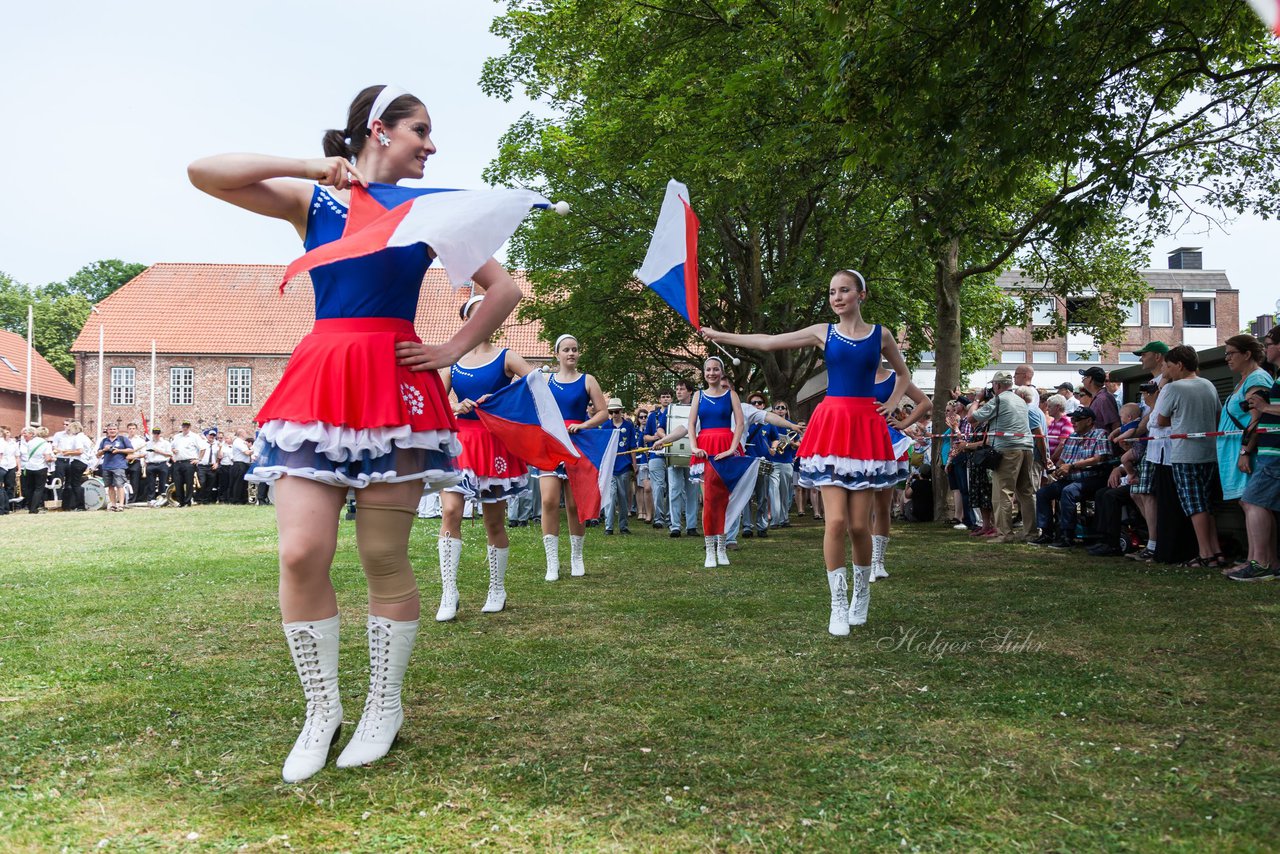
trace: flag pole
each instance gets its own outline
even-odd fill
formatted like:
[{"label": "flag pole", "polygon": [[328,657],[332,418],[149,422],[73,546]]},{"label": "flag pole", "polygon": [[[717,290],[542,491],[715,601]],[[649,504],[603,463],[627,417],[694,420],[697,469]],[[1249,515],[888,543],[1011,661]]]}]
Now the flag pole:
[{"label": "flag pole", "polygon": [[32,424],[31,413],[32,381],[33,325],[33,306],[28,304],[28,325],[26,371],[25,401],[24,424]]},{"label": "flag pole", "polygon": [[94,442],[96,446],[100,440],[105,428],[103,415],[104,353],[104,324],[100,321],[99,328],[98,373],[96,432]]},{"label": "flag pole", "polygon": [[150,406],[149,419],[152,427],[156,426],[155,415],[155,400],[156,378],[156,341],[153,339],[151,343],[151,368],[150,391]]}]

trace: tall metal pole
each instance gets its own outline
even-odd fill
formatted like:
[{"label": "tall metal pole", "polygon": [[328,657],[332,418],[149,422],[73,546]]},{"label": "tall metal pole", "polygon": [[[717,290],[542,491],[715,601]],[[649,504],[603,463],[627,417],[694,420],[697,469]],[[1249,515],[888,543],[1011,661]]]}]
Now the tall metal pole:
[{"label": "tall metal pole", "polygon": [[150,403],[149,420],[152,427],[156,426],[155,418],[156,370],[156,343],[154,338],[151,343],[151,369],[150,392]]},{"label": "tall metal pole", "polygon": [[25,401],[24,424],[31,424],[32,377],[33,357],[33,306],[29,303],[28,310],[28,325],[26,371]]},{"label": "tall metal pole", "polygon": [[100,321],[99,330],[98,372],[97,411],[97,419],[96,434],[94,440],[95,448],[99,442],[105,428],[105,421],[103,413],[104,365],[104,326]]}]

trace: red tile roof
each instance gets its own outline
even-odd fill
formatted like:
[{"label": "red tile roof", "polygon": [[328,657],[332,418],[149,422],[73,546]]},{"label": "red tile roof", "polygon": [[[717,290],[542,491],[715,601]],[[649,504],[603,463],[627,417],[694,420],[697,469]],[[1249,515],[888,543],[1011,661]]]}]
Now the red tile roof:
[{"label": "red tile roof", "polygon": [[[312,326],[315,306],[310,280],[304,273],[289,284],[282,298],[277,289],[286,267],[278,265],[160,263],[152,266],[101,302],[73,344],[72,352],[95,353],[98,348],[99,323],[105,328],[105,351],[112,353],[149,353],[154,338],[158,353],[264,355],[289,354]],[[443,269],[434,267],[427,271],[414,325],[426,344],[442,343],[460,327],[457,310],[469,296],[469,290],[450,287]],[[547,358],[550,346],[539,339],[540,326],[537,322],[521,323],[513,317],[505,323],[498,343],[528,357]],[[516,270],[512,275],[527,297],[532,288],[524,274]]]},{"label": "red tile roof", "polygon": [[[0,361],[0,389],[21,393],[26,393],[27,345],[25,336],[0,329],[0,355],[5,359]],[[74,402],[76,398],[75,387],[67,380],[37,352],[32,350],[32,393],[41,397]]]}]

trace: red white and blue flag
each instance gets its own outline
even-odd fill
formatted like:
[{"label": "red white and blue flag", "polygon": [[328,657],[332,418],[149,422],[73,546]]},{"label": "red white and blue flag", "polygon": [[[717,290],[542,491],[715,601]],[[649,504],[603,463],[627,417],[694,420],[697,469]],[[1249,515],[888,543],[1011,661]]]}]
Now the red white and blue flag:
[{"label": "red white and blue flag", "polygon": [[1280,0],[1249,0],[1249,4],[1274,35],[1280,36]]},{"label": "red white and blue flag", "polygon": [[297,275],[328,264],[366,256],[383,249],[425,243],[431,247],[454,285],[462,285],[508,240],[531,209],[552,207],[544,197],[530,190],[508,189],[477,191],[398,187],[391,184],[353,185],[348,217],[342,238],[309,251],[288,266],[280,288]]},{"label": "red white and blue flag", "polygon": [[702,477],[704,489],[704,533],[708,536],[724,534],[730,520],[740,517],[746,508],[754,490],[761,460],[757,457],[732,456],[721,460],[707,458]]},{"label": "red white and blue flag", "polygon": [[476,411],[483,425],[517,456],[529,464],[547,471],[554,470],[559,464],[571,462],[578,456],[554,398],[549,389],[546,374],[535,370],[519,381],[506,386],[477,405]]},{"label": "red white and blue flag", "polygon": [[689,203],[688,187],[672,179],[668,184],[652,239],[643,264],[635,273],[636,277],[651,289],[696,329],[700,327],[699,310],[697,237],[699,222]]},{"label": "red white and blue flag", "polygon": [[570,435],[580,457],[566,464],[566,471],[576,504],[579,520],[585,524],[589,519],[599,518],[604,494],[608,491],[613,474],[618,444],[618,429],[588,429]]}]

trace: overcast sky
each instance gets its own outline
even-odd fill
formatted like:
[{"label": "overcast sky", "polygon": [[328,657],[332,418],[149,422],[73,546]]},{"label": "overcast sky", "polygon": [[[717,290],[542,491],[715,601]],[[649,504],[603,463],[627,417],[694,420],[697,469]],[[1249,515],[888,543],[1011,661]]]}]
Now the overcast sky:
[{"label": "overcast sky", "polygon": [[[429,162],[425,185],[470,188],[483,186],[481,175],[505,129],[530,107],[525,101],[508,104],[486,97],[478,87],[483,61],[502,52],[504,43],[488,33],[490,20],[504,6],[484,0],[378,0],[363,4],[289,0],[203,4],[126,0],[116,3],[65,2],[8,4],[4,19],[5,43],[0,59],[0,115],[4,115],[12,175],[7,203],[0,208],[0,270],[30,285],[60,280],[91,261],[286,263],[301,253],[291,226],[253,216],[194,191],[185,177],[185,166],[200,155],[248,150],[290,156],[317,156],[323,130],[342,126],[351,97],[365,85],[393,82],[423,97],[432,115],[438,152]],[[1159,243],[1151,266],[1166,267],[1166,253],[1178,245],[1204,246],[1205,267],[1225,270],[1241,294],[1242,326],[1259,313],[1272,311],[1280,295],[1273,258],[1280,243],[1280,224],[1246,216],[1223,232],[1186,233]]]}]

